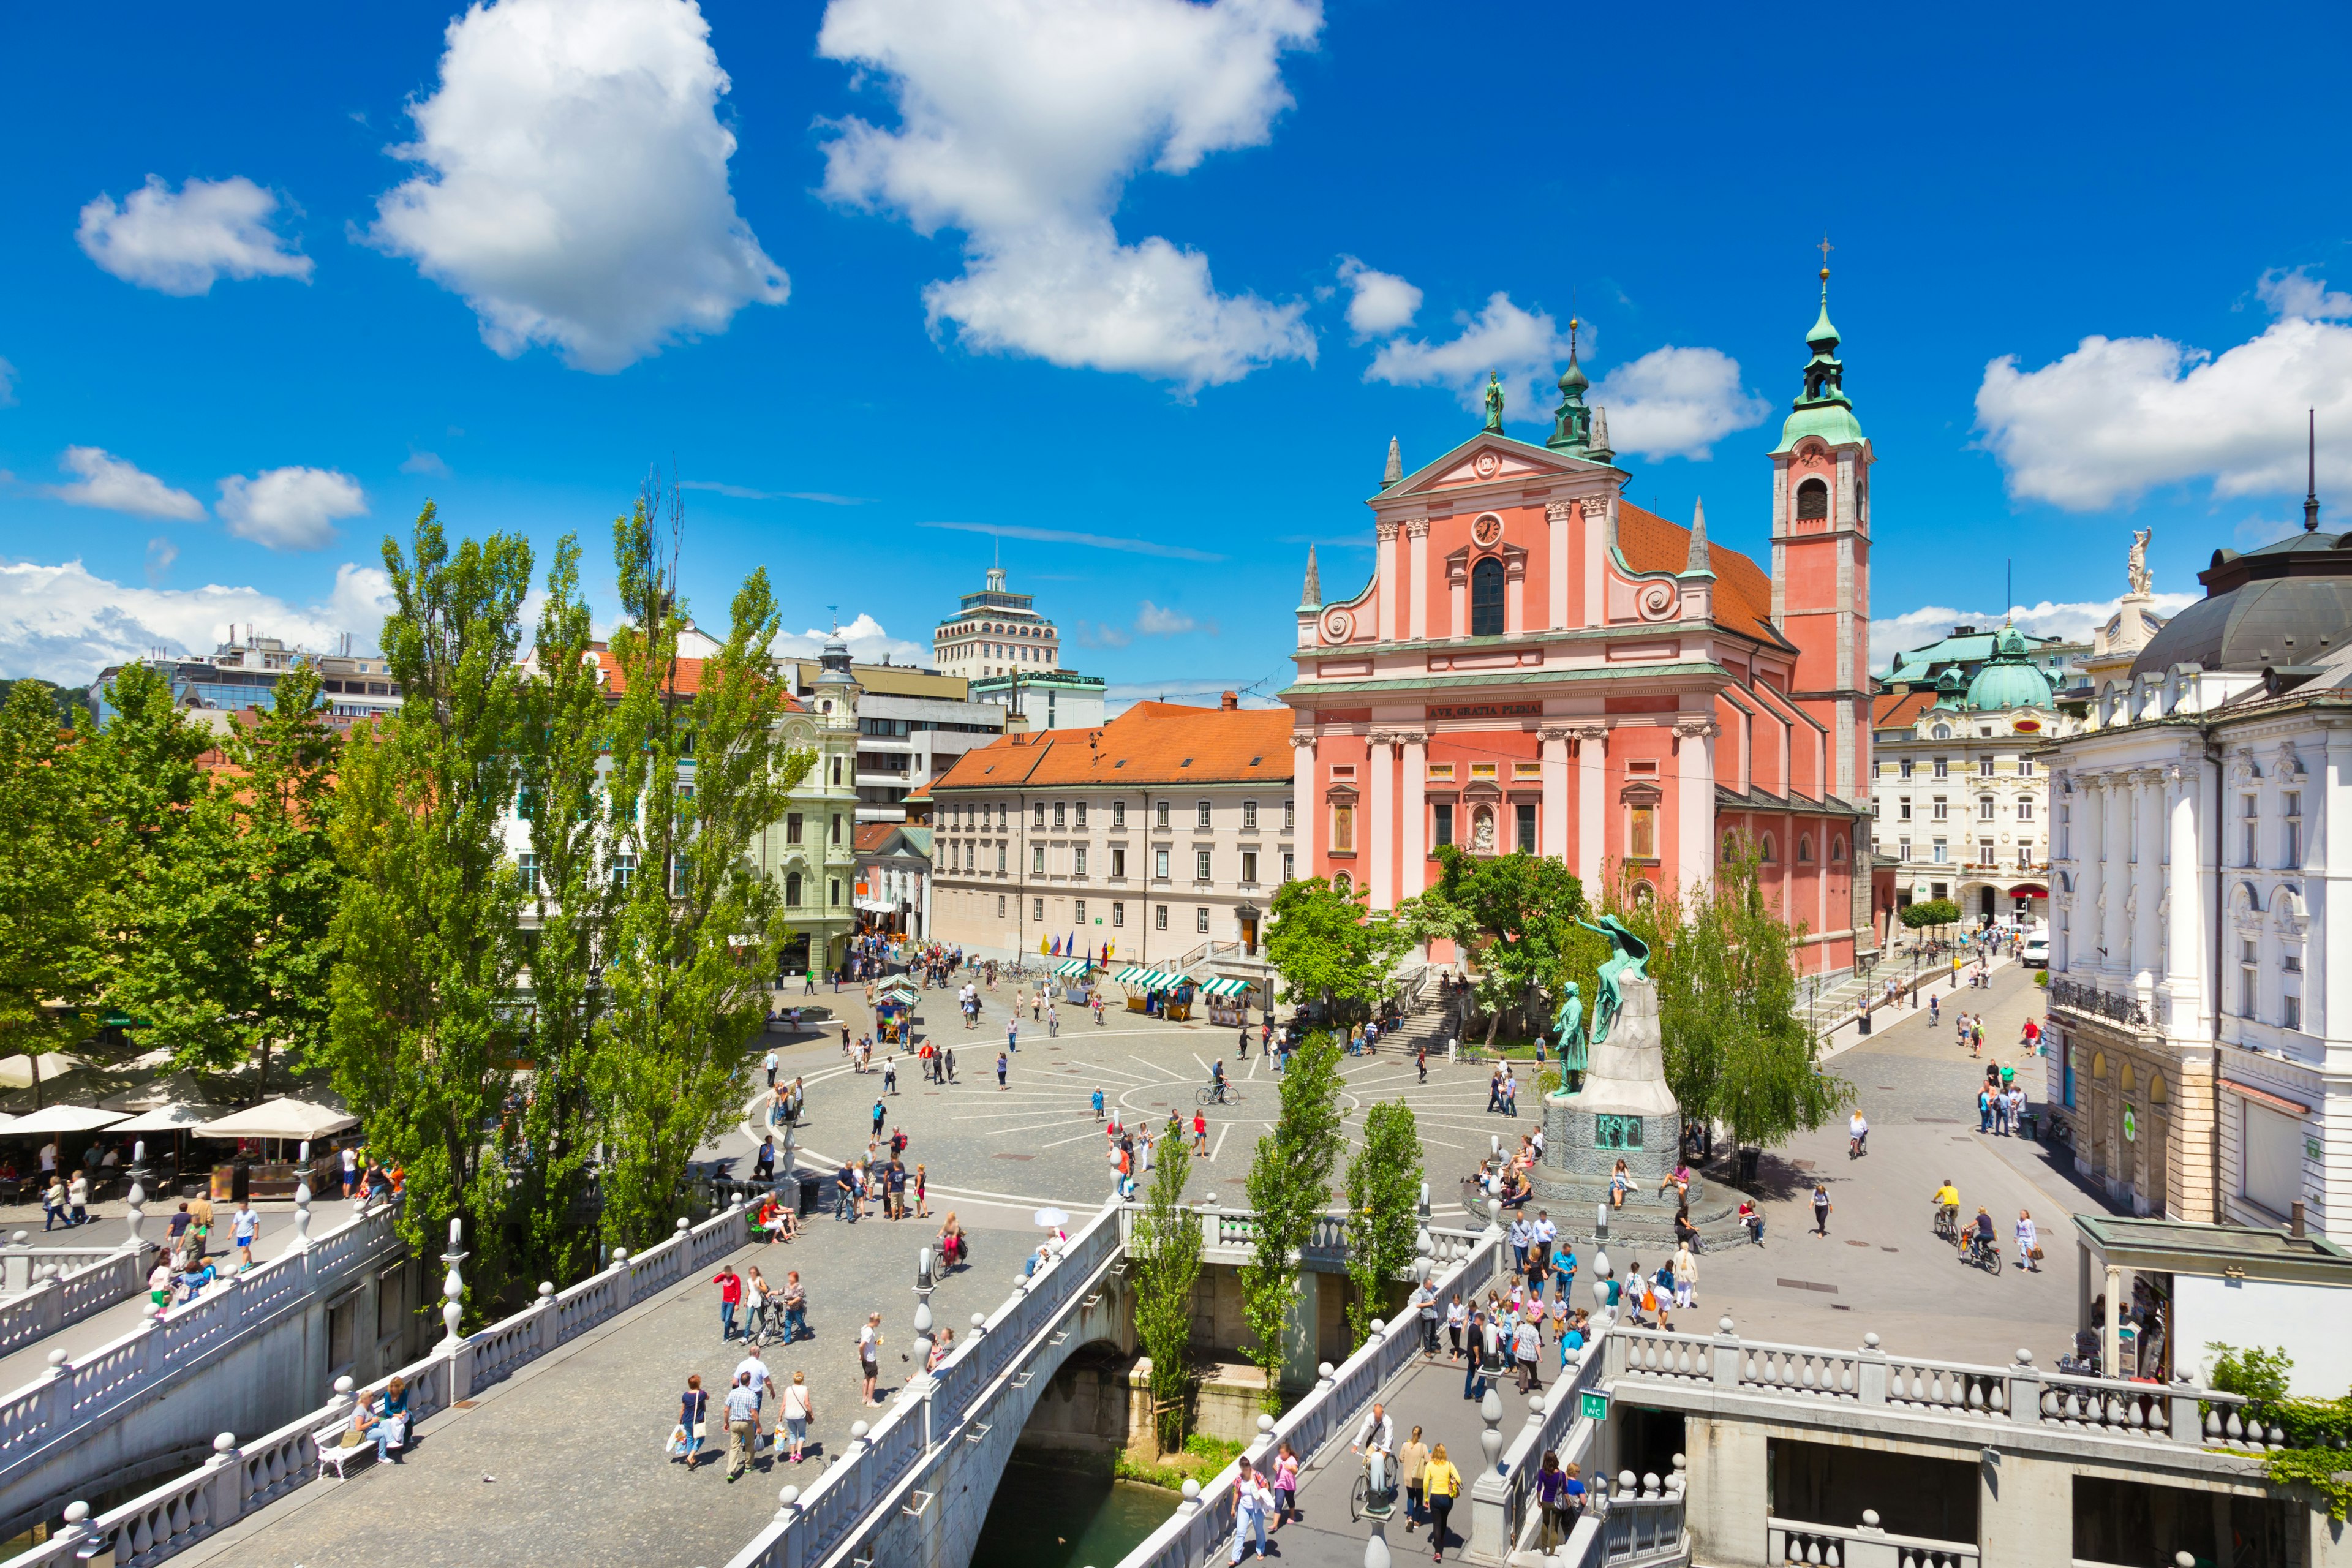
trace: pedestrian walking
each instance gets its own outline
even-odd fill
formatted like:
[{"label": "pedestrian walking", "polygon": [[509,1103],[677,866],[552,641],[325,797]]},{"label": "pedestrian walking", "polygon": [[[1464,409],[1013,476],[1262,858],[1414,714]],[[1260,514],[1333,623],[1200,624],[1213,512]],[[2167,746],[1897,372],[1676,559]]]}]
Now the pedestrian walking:
[{"label": "pedestrian walking", "polygon": [[720,1319],[722,1326],[722,1342],[731,1342],[735,1336],[737,1311],[743,1296],[743,1281],[730,1265],[722,1265],[721,1270],[711,1280],[720,1290]]},{"label": "pedestrian walking", "polygon": [[1426,1085],[1428,1073],[1428,1048],[1425,1041],[1416,1050],[1417,1084]]},{"label": "pedestrian walking", "polygon": [[919,1163],[916,1168],[913,1183],[916,1203],[916,1217],[928,1218],[926,1167]]},{"label": "pedestrian walking", "polygon": [[1450,1461],[1444,1445],[1440,1443],[1433,1447],[1423,1472],[1423,1490],[1431,1516],[1431,1539],[1433,1548],[1433,1560],[1442,1562],[1448,1534],[1451,1510],[1462,1489],[1462,1479],[1459,1472]]},{"label": "pedestrian walking", "polygon": [[856,1172],[845,1159],[835,1174],[835,1216],[837,1222],[845,1219],[854,1225],[858,1217]]},{"label": "pedestrian walking", "polygon": [[898,1085],[898,1057],[895,1051],[887,1061],[884,1073],[884,1090],[886,1094],[896,1095],[899,1092]]},{"label": "pedestrian walking", "polygon": [[1675,1254],[1673,1265],[1675,1283],[1675,1306],[1679,1310],[1692,1307],[1696,1283],[1696,1264],[1694,1251],[1686,1240]]},{"label": "pedestrian walking", "polygon": [[1412,1533],[1419,1520],[1426,1517],[1426,1505],[1423,1494],[1423,1479],[1430,1454],[1428,1447],[1423,1440],[1423,1428],[1417,1425],[1412,1426],[1407,1441],[1398,1451],[1399,1473],[1406,1496],[1406,1534]]},{"label": "pedestrian walking", "polygon": [[726,1395],[725,1406],[730,1436],[728,1481],[730,1485],[750,1467],[755,1458],[759,1433],[758,1418],[759,1402],[746,1377],[740,1375]]},{"label": "pedestrian walking", "polygon": [[2042,1253],[2038,1241],[2036,1226],[2029,1210],[2021,1208],[2015,1227],[2019,1266],[2027,1272],[2040,1272],[2039,1262]]},{"label": "pedestrian walking", "polygon": [[[249,1268],[255,1265],[253,1250],[257,1239],[260,1221],[248,1198],[233,1216],[233,1241],[241,1255],[243,1268]],[[87,1194],[86,1183],[77,1177],[78,1194],[75,1205],[75,1224],[85,1223],[88,1216],[83,1213],[81,1204]]]},{"label": "pedestrian walking", "polygon": [[1009,1059],[1006,1053],[1000,1052],[996,1060],[996,1075],[999,1079],[1000,1091],[1008,1088],[1007,1078],[1009,1068]]},{"label": "pedestrian walking", "polygon": [[1018,1031],[1017,1016],[1008,1016],[1006,1030],[1007,1044],[1006,1048],[1008,1053],[1017,1051]]},{"label": "pedestrian walking", "polygon": [[1094,1114],[1097,1123],[1106,1121],[1106,1100],[1103,1089],[1097,1086],[1092,1092],[1091,1100]]},{"label": "pedestrian walking", "polygon": [[878,1372],[878,1352],[884,1338],[881,1314],[877,1311],[870,1313],[866,1324],[861,1329],[857,1346],[862,1383],[862,1402],[869,1407],[882,1404],[875,1395]]},{"label": "pedestrian walking", "polygon": [[1262,1557],[1267,1554],[1268,1545],[1266,1523],[1276,1503],[1272,1492],[1254,1468],[1251,1460],[1245,1456],[1238,1460],[1239,1471],[1234,1487],[1235,1531],[1229,1559],[1231,1565],[1242,1563],[1245,1546],[1254,1537],[1255,1553]]},{"label": "pedestrian walking", "polygon": [[1290,1443],[1286,1440],[1280,1444],[1272,1464],[1273,1488],[1276,1500],[1274,1528],[1277,1531],[1286,1520],[1295,1515],[1299,1460]]},{"label": "pedestrian walking", "polygon": [[813,1416],[813,1405],[803,1372],[796,1370],[790,1384],[783,1390],[779,1407],[790,1449],[788,1462],[795,1464],[803,1462],[808,1425]]},{"label": "pedestrian walking", "polygon": [[1204,1113],[1197,1109],[1192,1122],[1193,1141],[1192,1153],[1196,1157],[1205,1157],[1207,1153],[1207,1125]]},{"label": "pedestrian walking", "polygon": [[1812,1208],[1815,1215],[1817,1235],[1826,1237],[1828,1218],[1832,1207],[1825,1185],[1817,1181],[1811,1198]]},{"label": "pedestrian walking", "polygon": [[697,1468],[707,1435],[708,1395],[702,1385],[699,1374],[690,1374],[683,1394],[677,1430],[674,1433],[671,1447],[673,1458],[683,1458],[689,1474]]},{"label": "pedestrian walking", "polygon": [[1464,1351],[1464,1335],[1468,1323],[1468,1311],[1460,1294],[1456,1291],[1447,1307],[1445,1317],[1451,1356],[1458,1361]]},{"label": "pedestrian walking", "polygon": [[779,1068],[779,1058],[777,1053],[772,1047],[765,1054],[764,1066],[768,1089],[772,1092],[775,1088]]}]

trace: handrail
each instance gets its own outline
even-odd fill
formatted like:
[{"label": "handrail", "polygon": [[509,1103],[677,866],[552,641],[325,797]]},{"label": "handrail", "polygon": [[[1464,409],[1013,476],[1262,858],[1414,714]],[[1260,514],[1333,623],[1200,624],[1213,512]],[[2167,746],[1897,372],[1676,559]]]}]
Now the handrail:
[{"label": "handrail", "polygon": [[[146,1278],[139,1252],[120,1249],[100,1254],[62,1254],[91,1259],[70,1271],[38,1279],[23,1294],[0,1306],[0,1356],[14,1352],[62,1328],[79,1321],[143,1291]],[[5,1254],[13,1276],[15,1264],[22,1258],[29,1270],[46,1254],[38,1251]]]}]

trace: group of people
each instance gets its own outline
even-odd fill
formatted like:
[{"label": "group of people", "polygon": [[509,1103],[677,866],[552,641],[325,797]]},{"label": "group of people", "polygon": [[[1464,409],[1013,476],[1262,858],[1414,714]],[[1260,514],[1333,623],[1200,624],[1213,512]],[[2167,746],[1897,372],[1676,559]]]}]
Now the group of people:
[{"label": "group of people", "polygon": [[[748,1346],[721,1399],[721,1414],[728,1435],[727,1480],[731,1484],[756,1462],[764,1438],[772,1454],[788,1445],[789,1451],[777,1457],[797,1465],[806,1458],[807,1428],[814,1410],[804,1371],[793,1371],[790,1383],[782,1384],[775,1424],[762,1427],[766,1395],[776,1381],[755,1342]],[[710,1400],[699,1373],[689,1375],[667,1450],[673,1461],[682,1461],[689,1472],[698,1468],[709,1434]]]},{"label": "group of people", "polygon": [[902,1156],[908,1141],[904,1133],[894,1128],[888,1141],[870,1141],[862,1157],[845,1157],[832,1177],[835,1220],[854,1223],[861,1217],[872,1218],[878,1205],[883,1216],[895,1221],[908,1217],[910,1195],[913,1217],[928,1218],[926,1167],[917,1163],[910,1173]]}]

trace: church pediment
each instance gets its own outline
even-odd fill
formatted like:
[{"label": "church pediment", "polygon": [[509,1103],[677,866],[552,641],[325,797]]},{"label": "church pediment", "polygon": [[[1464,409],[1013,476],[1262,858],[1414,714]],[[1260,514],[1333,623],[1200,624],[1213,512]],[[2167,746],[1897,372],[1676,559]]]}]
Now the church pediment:
[{"label": "church pediment", "polygon": [[1383,501],[1403,496],[1531,479],[1611,473],[1609,465],[1588,461],[1486,431],[1381,492]]}]

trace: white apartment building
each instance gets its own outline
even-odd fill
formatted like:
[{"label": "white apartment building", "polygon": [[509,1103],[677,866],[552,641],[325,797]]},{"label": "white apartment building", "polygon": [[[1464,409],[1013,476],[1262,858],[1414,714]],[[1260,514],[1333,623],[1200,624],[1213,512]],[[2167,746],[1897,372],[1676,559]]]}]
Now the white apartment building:
[{"label": "white apartment building", "polygon": [[934,880],[932,936],[988,956],[1036,955],[1043,942],[1071,942],[1081,955],[1111,945],[1118,961],[1173,968],[1219,947],[1247,960],[1261,952],[1263,919],[1273,890],[1297,870],[1290,716],[1286,710],[1240,710],[1228,692],[1220,710],[1140,702],[1098,729],[1015,733],[967,754],[930,790]]},{"label": "white apartment building", "polygon": [[984,589],[961,595],[960,612],[939,622],[934,634],[934,664],[940,673],[974,679],[1019,672],[1043,673],[1059,668],[1060,649],[1056,626],[1034,610],[1033,595],[1008,592],[1006,572],[996,566],[987,572]]},{"label": "white apartment building", "polygon": [[1955,901],[1970,926],[1999,918],[2047,919],[2049,841],[2045,780],[2032,753],[2047,744],[2057,721],[2051,684],[2026,638],[2010,627],[1994,637],[1991,656],[1965,681],[1957,668],[1947,668],[1932,687],[1878,697],[1874,701],[1872,794],[1875,847],[1895,858],[1895,908],[1944,898]]},{"label": "white apartment building", "polygon": [[2124,670],[2103,678],[2083,725],[2049,752],[2058,873],[2050,967],[2049,1100],[2072,1117],[2075,1165],[2139,1213],[2276,1226],[2301,1215],[2316,1234],[2352,1241],[2352,1008],[2332,1010],[2333,981],[2352,982],[2352,538],[2316,532],[2316,499],[2309,499],[2305,531],[2244,555],[2222,550],[2201,577],[2208,595],[2165,624]]},{"label": "white apartment building", "polygon": [[[908,794],[937,780],[963,752],[988,742],[1006,731],[1006,710],[997,704],[975,700],[967,679],[896,664],[851,664],[848,669],[857,688],[858,742],[855,763],[858,824],[905,823]],[[813,699],[823,665],[815,660],[791,665],[795,691],[804,700]]]}]

